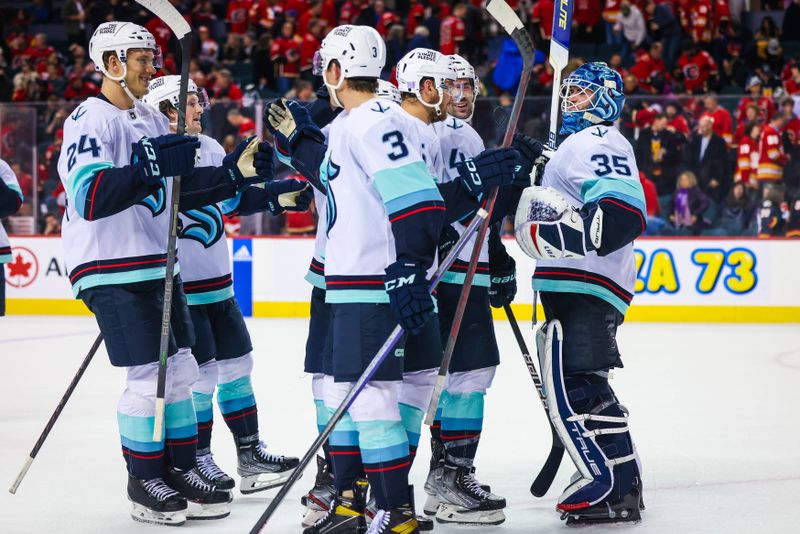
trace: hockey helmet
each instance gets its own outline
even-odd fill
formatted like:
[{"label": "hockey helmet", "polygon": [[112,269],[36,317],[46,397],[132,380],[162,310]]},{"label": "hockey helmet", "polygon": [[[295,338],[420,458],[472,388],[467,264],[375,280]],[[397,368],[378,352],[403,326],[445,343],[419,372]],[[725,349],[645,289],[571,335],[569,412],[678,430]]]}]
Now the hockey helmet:
[{"label": "hockey helmet", "polygon": [[400,94],[396,86],[390,82],[385,80],[379,79],[378,82],[378,89],[376,95],[381,98],[394,102],[398,104],[401,102]]},{"label": "hockey helmet", "polygon": [[[126,63],[128,51],[132,49],[148,49],[154,51],[154,58],[153,63],[155,68],[160,68],[162,64],[162,56],[160,48],[156,43],[154,36],[145,27],[129,22],[107,22],[98,26],[92,36],[89,43],[89,57],[94,63],[96,70],[102,72],[105,76],[118,81],[124,79],[127,69]],[[112,77],[106,69],[103,60],[104,52],[115,52],[117,56],[123,65],[123,74],[119,77]]]},{"label": "hockey helmet", "polygon": [[613,122],[619,118],[625,101],[622,80],[618,72],[602,62],[591,62],[582,65],[563,81],[560,90],[562,117],[562,125],[559,134],[566,135],[578,132],[594,124],[599,124],[605,122]]},{"label": "hockey helmet", "polygon": [[[160,103],[166,100],[175,108],[179,108],[180,82],[180,75],[168,75],[151,80],[149,84],[149,93],[143,97],[142,101],[158,110]],[[204,110],[209,106],[209,98],[204,88],[198,88],[194,81],[190,78],[188,81],[187,94],[196,94],[198,98],[198,103]]]},{"label": "hockey helmet", "polygon": [[480,92],[480,80],[476,73],[474,68],[468,61],[458,54],[453,54],[447,57],[451,60],[451,66],[456,74],[456,80],[467,79],[471,81],[473,94],[472,97],[472,101],[470,104],[470,111],[468,116],[463,118],[463,120],[470,121],[474,113],[474,109],[475,103]]},{"label": "hockey helmet", "polygon": [[[451,83],[456,80],[456,71],[452,68],[450,58],[433,49],[417,48],[407,53],[398,63],[396,69],[396,75],[398,83],[398,90],[402,93],[410,93],[416,96],[421,103],[436,110],[437,115],[442,114],[441,106],[445,90],[448,90],[448,81]],[[423,100],[420,93],[421,83],[424,78],[432,78],[433,82],[439,93],[439,101],[435,104],[429,104]]]}]

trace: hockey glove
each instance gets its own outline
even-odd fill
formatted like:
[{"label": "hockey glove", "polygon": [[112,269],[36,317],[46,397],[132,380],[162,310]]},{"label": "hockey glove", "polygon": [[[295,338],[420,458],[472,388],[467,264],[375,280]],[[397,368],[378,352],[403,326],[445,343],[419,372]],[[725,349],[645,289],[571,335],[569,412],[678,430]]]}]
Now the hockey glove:
[{"label": "hockey glove", "polygon": [[[222,165],[237,191],[241,191],[252,185],[266,182],[266,176],[262,176],[262,172],[271,174],[268,168],[271,164],[271,150],[270,154],[270,163],[266,163],[266,150],[262,150],[261,144],[256,136],[252,136],[239,144],[234,151],[223,158]],[[260,170],[255,167],[257,160]],[[263,143],[268,147],[270,145]]]},{"label": "hockey glove", "polygon": [[390,307],[397,318],[401,327],[412,335],[419,333],[424,325],[431,317],[435,310],[433,300],[428,290],[425,271],[418,262],[400,260],[388,266],[385,271],[385,286],[390,302]]},{"label": "hockey glove", "polygon": [[264,114],[268,128],[280,146],[291,151],[301,135],[306,135],[324,143],[324,137],[320,130],[312,120],[308,110],[296,102],[282,98],[269,103],[265,108]]},{"label": "hockey glove", "polygon": [[273,147],[267,142],[262,142],[258,144],[258,149],[254,155],[253,164],[257,174],[263,182],[271,181],[274,177],[274,161]]},{"label": "hockey glove", "polygon": [[532,185],[538,186],[542,185],[546,165],[556,152],[545,149],[539,157],[535,160],[532,175],[533,180]]},{"label": "hockey glove", "polygon": [[131,164],[139,169],[138,175],[147,186],[154,186],[159,184],[163,178],[189,174],[195,167],[197,152],[200,147],[200,143],[197,137],[168,134],[157,137],[151,138],[144,137],[132,145]]},{"label": "hockey glove", "polygon": [[446,258],[453,246],[457,243],[460,236],[459,232],[451,225],[445,225],[442,231],[438,245],[438,257],[440,261],[445,258]]},{"label": "hockey glove", "polygon": [[533,178],[532,174],[537,160],[542,154],[544,148],[542,143],[526,135],[518,132],[514,134],[513,141],[511,146],[519,152],[520,156],[517,161],[517,167],[515,170],[515,179],[520,182],[521,186],[531,185]]},{"label": "hockey glove", "polygon": [[526,254],[536,259],[553,259],[562,258],[579,259],[600,246],[603,228],[603,212],[595,203],[589,213],[583,214],[567,202],[555,189],[533,186],[523,191],[515,216],[515,236],[519,245]]},{"label": "hockey glove", "polygon": [[489,251],[490,283],[489,296],[491,307],[500,308],[514,301],[517,290],[515,261],[506,251],[499,234],[499,224],[492,226],[490,233],[488,245]]},{"label": "hockey glove", "polygon": [[478,198],[483,194],[488,192],[494,187],[500,187],[508,185],[512,182],[519,152],[512,148],[499,148],[495,149],[488,149],[473,158],[460,162],[456,166],[459,180],[471,196]]},{"label": "hockey glove", "polygon": [[310,185],[304,181],[296,179],[286,179],[268,182],[264,186],[268,196],[267,207],[272,215],[279,215],[285,211],[304,211],[308,209],[313,196]]}]

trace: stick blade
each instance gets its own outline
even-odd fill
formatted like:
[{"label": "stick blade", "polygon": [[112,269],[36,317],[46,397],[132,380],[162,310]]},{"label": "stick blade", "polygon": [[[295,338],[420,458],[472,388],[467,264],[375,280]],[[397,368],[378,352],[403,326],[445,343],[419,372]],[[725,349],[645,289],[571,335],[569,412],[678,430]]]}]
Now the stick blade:
[{"label": "stick blade", "polygon": [[137,3],[148,9],[168,25],[173,32],[179,39],[192,32],[191,27],[177,9],[167,0],[136,0]]},{"label": "stick blade", "polygon": [[564,453],[564,448],[552,424],[551,429],[553,436],[553,441],[551,450],[545,463],[530,488],[530,493],[536,497],[542,497],[546,494],[555,478],[559,469]]}]

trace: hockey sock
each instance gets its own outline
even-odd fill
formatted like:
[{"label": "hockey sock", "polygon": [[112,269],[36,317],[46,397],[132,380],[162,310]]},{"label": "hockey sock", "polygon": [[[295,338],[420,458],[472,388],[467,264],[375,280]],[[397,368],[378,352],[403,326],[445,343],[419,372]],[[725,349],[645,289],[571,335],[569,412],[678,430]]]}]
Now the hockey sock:
[{"label": "hockey sock", "polygon": [[[322,432],[330,419],[330,413],[324,405],[324,385],[325,375],[318,373],[313,376],[312,383],[312,391],[314,398],[316,417],[316,421],[318,432]],[[325,458],[330,471],[332,472],[332,462],[330,454],[329,440],[326,440],[322,446]]]},{"label": "hockey sock", "polygon": [[449,396],[446,390],[442,391],[438,405],[435,414],[433,423],[430,428],[431,437],[438,440],[441,440],[441,417],[443,408],[446,404]]},{"label": "hockey sock", "polygon": [[213,393],[216,387],[218,379],[218,371],[216,359],[204,363],[199,366],[199,379],[193,386],[192,396],[197,420],[198,430],[198,455],[206,454],[210,452],[210,448],[213,422]]},{"label": "hockey sock", "polygon": [[[358,432],[349,414],[345,413],[330,435],[328,442],[328,448],[330,465],[334,474],[334,483],[337,490],[342,491],[352,488],[356,479],[363,477],[363,468]],[[328,420],[335,410],[326,406]]]},{"label": "hockey sock", "polygon": [[400,421],[373,420],[354,423],[358,431],[358,436],[364,468],[378,508],[385,510],[402,506],[408,504],[408,474],[411,463],[409,453],[409,445],[405,428]]},{"label": "hockey sock", "polygon": [[118,402],[117,416],[123,454],[129,473],[139,479],[151,479],[163,476],[164,468],[164,441],[152,442],[155,406],[154,398],[156,390],[158,363],[127,367],[127,386]]},{"label": "hockey sock", "polygon": [[165,423],[165,450],[167,462],[174,467],[185,470],[195,467],[196,463],[196,453],[198,440],[197,433],[197,422],[191,388],[198,378],[198,366],[193,356],[188,348],[181,348],[176,354],[169,359],[167,370],[167,387],[164,419]]},{"label": "hockey sock", "polygon": [[420,434],[424,413],[421,409],[403,403],[399,403],[399,407],[402,423],[406,431],[407,438],[409,445],[409,455],[411,463],[414,460],[420,439]]},{"label": "hockey sock", "polygon": [[250,376],[252,369],[252,358],[251,353],[238,358],[222,360],[218,360],[219,376],[219,384],[217,390],[217,401],[226,424],[234,436],[240,440],[240,444],[245,444],[258,440],[259,430],[256,401],[254,395]]},{"label": "hockey sock", "polygon": [[471,393],[449,393],[447,402],[442,411],[441,426],[441,436],[445,449],[445,457],[448,464],[463,466],[471,466],[475,457],[482,429],[485,392],[475,392]]},{"label": "hockey sock", "polygon": [[403,382],[399,385],[398,400],[398,406],[400,418],[407,435],[407,439],[409,443],[409,456],[412,463],[415,457],[420,439],[422,424],[438,375],[438,369],[430,369],[403,373]]}]

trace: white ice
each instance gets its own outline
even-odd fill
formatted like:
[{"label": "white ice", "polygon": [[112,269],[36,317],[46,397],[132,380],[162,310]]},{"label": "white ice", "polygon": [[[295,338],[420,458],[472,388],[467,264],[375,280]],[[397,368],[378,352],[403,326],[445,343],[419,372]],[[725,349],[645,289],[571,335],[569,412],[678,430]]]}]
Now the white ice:
[{"label": "white ice", "polygon": [[[631,414],[630,424],[644,464],[646,510],[641,525],[596,527],[585,531],[607,532],[634,529],[638,533],[745,533],[800,532],[797,519],[800,488],[800,422],[796,413],[800,402],[800,327],[792,325],[625,324],[618,335],[626,367],[616,372],[612,384]],[[103,348],[95,358],[16,495],[0,492],[0,533],[175,533],[174,528],[144,525],[131,521],[125,493],[126,475],[118,440],[115,407],[123,386],[124,372],[110,366]],[[550,431],[508,325],[496,323],[503,359],[494,385],[487,396],[485,425],[477,461],[479,479],[508,500],[507,521],[498,527],[480,528],[476,532],[541,533],[566,531],[553,506],[574,469],[566,456],[552,490],[542,499],[534,499],[527,490],[550,448]],[[3,381],[0,391],[0,484],[10,485],[97,333],[93,317],[8,317],[0,319],[0,357]],[[300,457],[314,439],[315,425],[309,378],[301,372],[307,320],[248,319],[257,357],[254,379],[263,436],[271,450]],[[277,490],[245,497],[236,492],[230,517],[222,521],[189,523],[183,528],[189,531],[247,533]],[[301,533],[299,497],[309,488],[314,473],[311,465],[269,523],[264,532]],[[212,445],[219,464],[231,474],[236,473],[232,441],[218,413]],[[422,486],[430,457],[425,436],[412,475],[419,507],[423,501]],[[439,534],[469,532],[463,527],[436,525]]]}]

